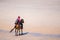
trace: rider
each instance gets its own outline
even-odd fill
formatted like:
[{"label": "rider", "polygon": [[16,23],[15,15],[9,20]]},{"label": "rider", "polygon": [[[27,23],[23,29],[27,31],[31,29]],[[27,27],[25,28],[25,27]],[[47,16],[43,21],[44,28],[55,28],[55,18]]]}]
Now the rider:
[{"label": "rider", "polygon": [[15,24],[20,24],[21,19],[19,15],[17,19],[15,22]]}]

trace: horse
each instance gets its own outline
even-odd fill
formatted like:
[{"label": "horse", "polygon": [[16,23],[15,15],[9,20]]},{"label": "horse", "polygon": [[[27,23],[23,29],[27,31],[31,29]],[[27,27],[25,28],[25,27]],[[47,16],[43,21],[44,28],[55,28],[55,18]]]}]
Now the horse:
[{"label": "horse", "polygon": [[[17,24],[14,25],[16,26],[12,29],[11,29],[10,33],[11,32],[15,29],[15,35],[18,36],[18,31],[20,36],[20,29],[22,32],[21,25]],[[22,18],[20,23],[24,23],[24,18],[23,20]]]}]

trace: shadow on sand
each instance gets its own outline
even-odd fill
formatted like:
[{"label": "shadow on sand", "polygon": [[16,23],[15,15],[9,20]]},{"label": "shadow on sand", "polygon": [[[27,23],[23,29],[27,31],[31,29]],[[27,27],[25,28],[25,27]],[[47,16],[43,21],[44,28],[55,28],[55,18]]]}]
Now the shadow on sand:
[{"label": "shadow on sand", "polygon": [[43,36],[48,37],[55,37],[53,38],[57,37],[55,38],[60,38],[60,34],[47,34],[35,33],[28,33],[31,34],[33,36],[39,37]]},{"label": "shadow on sand", "polygon": [[27,35],[29,32],[24,32],[24,33],[20,35],[22,36],[23,35]]}]

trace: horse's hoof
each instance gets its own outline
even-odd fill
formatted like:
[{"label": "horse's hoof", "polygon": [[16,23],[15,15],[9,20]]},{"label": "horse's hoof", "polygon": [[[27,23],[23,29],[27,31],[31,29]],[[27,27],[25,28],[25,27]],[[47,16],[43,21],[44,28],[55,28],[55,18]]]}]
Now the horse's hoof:
[{"label": "horse's hoof", "polygon": [[19,36],[17,34],[14,36]]},{"label": "horse's hoof", "polygon": [[21,35],[20,33],[19,35]]},{"label": "horse's hoof", "polygon": [[20,34],[23,35],[23,33]]}]

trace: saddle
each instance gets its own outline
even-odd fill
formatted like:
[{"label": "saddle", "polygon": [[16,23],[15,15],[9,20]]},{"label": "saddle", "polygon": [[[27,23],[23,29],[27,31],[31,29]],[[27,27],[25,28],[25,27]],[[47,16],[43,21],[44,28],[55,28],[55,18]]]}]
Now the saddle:
[{"label": "saddle", "polygon": [[14,28],[19,30],[20,29],[20,25],[16,24],[15,26],[16,27]]}]

